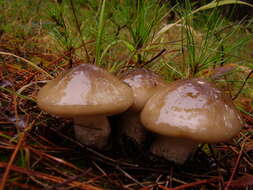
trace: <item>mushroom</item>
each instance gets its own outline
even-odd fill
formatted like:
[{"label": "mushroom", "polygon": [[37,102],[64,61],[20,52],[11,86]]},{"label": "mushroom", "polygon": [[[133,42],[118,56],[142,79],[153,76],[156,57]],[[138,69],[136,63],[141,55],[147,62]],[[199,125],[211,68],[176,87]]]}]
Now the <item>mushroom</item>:
[{"label": "mushroom", "polygon": [[239,133],[242,125],[242,122],[239,115],[234,106],[231,99],[220,90],[215,87],[215,85],[205,80],[196,78],[197,79],[186,80],[182,80],[170,83],[166,88],[153,95],[146,104],[141,114],[141,121],[146,128],[151,131],[160,135],[153,143],[151,146],[151,152],[156,155],[166,158],[166,159],[180,164],[184,163],[190,153],[194,151],[197,147],[198,143],[214,143],[227,141]]},{"label": "mushroom", "polygon": [[166,86],[165,82],[160,76],[149,70],[144,68],[136,68],[123,74],[120,78],[123,82],[127,83],[132,89],[133,91],[134,102],[132,106],[125,112],[120,116],[120,134],[124,134],[134,140],[139,144],[145,141],[146,136],[146,132],[144,128],[140,122],[140,113],[148,99],[159,89]]},{"label": "mushroom", "polygon": [[111,74],[103,69],[91,64],[82,64],[69,70],[46,84],[38,93],[37,99],[38,105],[41,109],[53,115],[66,117],[70,117],[74,119],[74,128],[76,137],[81,143],[98,148],[104,147],[107,143],[108,137],[111,131],[107,116],[117,114],[125,111],[133,104],[133,97],[132,90],[128,86]]}]

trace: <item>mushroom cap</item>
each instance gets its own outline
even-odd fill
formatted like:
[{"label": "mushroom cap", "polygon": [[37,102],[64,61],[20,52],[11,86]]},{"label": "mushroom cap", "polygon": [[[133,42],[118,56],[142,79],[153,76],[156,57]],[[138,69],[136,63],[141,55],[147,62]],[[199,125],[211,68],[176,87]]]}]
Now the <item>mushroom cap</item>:
[{"label": "mushroom cap", "polygon": [[66,116],[71,116],[69,117],[84,115],[111,115],[125,111],[133,104],[133,95],[132,90],[128,86],[111,74],[103,69],[91,64],[82,64],[69,70],[48,83],[42,88],[40,90],[37,97],[38,106],[43,110],[53,115]]},{"label": "mushroom cap", "polygon": [[145,127],[149,130],[162,135],[190,139],[199,142],[212,143],[224,141],[231,139],[234,136],[239,133],[242,125],[242,122],[239,115],[234,106],[231,99],[218,89],[211,83],[202,79],[193,79],[189,80],[183,80],[170,83],[167,88],[153,95],[146,104],[141,114],[141,121]]},{"label": "mushroom cap", "polygon": [[120,78],[122,81],[126,83],[132,88],[133,92],[134,99],[134,103],[131,107],[131,109],[137,111],[141,111],[148,99],[159,89],[166,86],[167,85],[163,78],[151,71],[147,69],[143,68],[136,68],[134,69],[124,73]]}]

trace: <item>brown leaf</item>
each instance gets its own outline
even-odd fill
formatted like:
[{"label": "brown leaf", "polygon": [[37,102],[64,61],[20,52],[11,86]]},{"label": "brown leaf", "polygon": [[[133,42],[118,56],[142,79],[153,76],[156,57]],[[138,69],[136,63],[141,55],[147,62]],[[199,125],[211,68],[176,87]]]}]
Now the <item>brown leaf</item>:
[{"label": "brown leaf", "polygon": [[226,64],[226,65],[219,67],[215,68],[213,72],[211,73],[210,77],[213,79],[218,79],[223,76],[227,74],[236,68],[237,65],[235,64]]}]

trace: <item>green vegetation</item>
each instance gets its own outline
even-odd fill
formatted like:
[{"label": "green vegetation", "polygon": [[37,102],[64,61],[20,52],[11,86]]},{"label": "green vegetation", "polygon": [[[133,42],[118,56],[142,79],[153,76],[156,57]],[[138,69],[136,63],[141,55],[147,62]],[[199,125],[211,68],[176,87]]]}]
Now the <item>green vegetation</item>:
[{"label": "green vegetation", "polygon": [[[191,2],[171,4],[164,0],[66,0],[0,0],[0,161],[0,189],[89,189],[93,190],[112,189],[136,189],[145,190],[152,189],[177,190],[186,188],[193,189],[215,189],[246,188],[253,185],[252,181],[253,155],[252,149],[253,141],[253,66],[252,15],[246,19],[235,21],[224,15],[225,10],[241,4],[243,8],[253,6],[242,1],[232,0]],[[145,67],[158,73],[168,81],[198,77],[206,78],[214,82],[232,97],[245,122],[244,127],[240,134],[230,142],[213,145],[202,145],[196,153],[182,166],[176,166],[161,159],[155,158],[144,150],[140,150],[130,143],[126,146],[133,146],[133,153],[122,151],[113,146],[112,151],[97,151],[79,144],[74,138],[71,120],[54,117],[42,112],[36,105],[36,94],[42,85],[65,70],[83,62],[97,64],[116,74],[127,70],[133,67]]]}]

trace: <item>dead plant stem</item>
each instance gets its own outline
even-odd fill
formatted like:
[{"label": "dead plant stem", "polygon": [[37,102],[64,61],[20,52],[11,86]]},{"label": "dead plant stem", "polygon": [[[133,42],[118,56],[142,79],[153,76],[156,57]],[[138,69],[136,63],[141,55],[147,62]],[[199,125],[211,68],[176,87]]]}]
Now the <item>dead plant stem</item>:
[{"label": "dead plant stem", "polygon": [[24,141],[25,135],[24,131],[23,133],[22,131],[19,135],[19,140],[17,145],[14,151],[11,156],[11,157],[7,165],[4,173],[2,179],[0,186],[0,190],[4,190],[4,187],[8,179],[8,175],[10,171],[10,169],[12,165],[12,164],[14,161],[18,152]]}]

